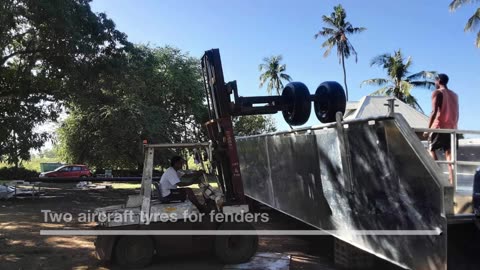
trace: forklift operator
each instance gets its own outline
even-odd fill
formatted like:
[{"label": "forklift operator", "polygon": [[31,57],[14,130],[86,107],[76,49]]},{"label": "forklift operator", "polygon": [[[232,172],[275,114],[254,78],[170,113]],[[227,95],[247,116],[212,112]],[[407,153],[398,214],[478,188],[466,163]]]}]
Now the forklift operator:
[{"label": "forklift operator", "polygon": [[[201,213],[204,209],[203,205],[201,205],[191,188],[182,188],[178,189],[177,187],[185,187],[199,182],[199,177],[204,173],[200,171],[188,174],[185,174],[179,171],[182,168],[185,161],[182,157],[178,156],[171,157],[170,166],[163,174],[159,182],[160,188],[157,188],[158,192],[162,202],[185,201],[187,197],[198,209]],[[191,178],[191,181],[181,181],[180,177]]]}]

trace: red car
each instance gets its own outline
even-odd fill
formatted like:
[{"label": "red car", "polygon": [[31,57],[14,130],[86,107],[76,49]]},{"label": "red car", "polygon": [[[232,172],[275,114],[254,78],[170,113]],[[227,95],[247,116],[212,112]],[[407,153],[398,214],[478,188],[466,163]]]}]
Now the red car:
[{"label": "red car", "polygon": [[53,171],[45,172],[40,174],[39,177],[91,177],[92,175],[91,171],[89,169],[86,165],[65,165],[58,168]]}]

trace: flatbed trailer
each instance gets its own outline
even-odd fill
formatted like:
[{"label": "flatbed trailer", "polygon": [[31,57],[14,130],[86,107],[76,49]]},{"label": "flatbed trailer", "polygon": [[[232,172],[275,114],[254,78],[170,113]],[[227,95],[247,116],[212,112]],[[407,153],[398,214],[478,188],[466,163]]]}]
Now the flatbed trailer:
[{"label": "flatbed trailer", "polygon": [[239,138],[237,142],[246,195],[269,206],[330,234],[341,241],[406,269],[447,269],[448,247],[448,224],[469,223],[478,220],[473,213],[456,215],[454,211],[454,190],[440,168],[429,155],[419,138],[399,113],[391,116],[349,121],[342,121],[339,115],[336,123],[272,134]]}]

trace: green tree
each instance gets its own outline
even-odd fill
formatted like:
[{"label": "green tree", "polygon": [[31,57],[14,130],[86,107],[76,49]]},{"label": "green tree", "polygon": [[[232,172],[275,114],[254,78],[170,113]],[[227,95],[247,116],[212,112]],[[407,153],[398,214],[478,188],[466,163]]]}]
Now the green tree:
[{"label": "green tree", "polygon": [[58,0],[50,1],[4,0],[0,4],[0,157],[9,163],[18,166],[21,160],[30,159],[30,148],[39,149],[49,137],[46,132],[36,132],[34,128],[47,121],[55,121],[60,113],[62,101],[76,98],[89,93],[83,92],[85,85],[90,83],[90,77],[113,56],[122,54],[129,45],[124,34],[116,30],[114,23],[103,14],[96,14],[91,11],[88,0]]},{"label": "green tree", "polygon": [[248,116],[241,116],[234,118],[234,122],[233,120],[235,135],[238,136],[246,136],[255,135],[273,132],[277,131],[274,120],[270,116],[256,115],[250,115]]},{"label": "green tree", "polygon": [[367,29],[363,27],[353,27],[351,23],[346,20],[347,15],[342,5],[334,6],[334,12],[332,12],[330,16],[323,15],[322,19],[326,26],[321,29],[315,36],[316,39],[320,37],[325,37],[326,41],[322,44],[322,48],[326,48],[324,53],[324,57],[327,57],[330,53],[333,47],[336,47],[338,57],[339,61],[343,68],[344,78],[344,83],[347,101],[348,99],[348,89],[346,75],[345,59],[348,59],[352,54],[355,56],[355,60],[357,63],[357,53],[353,46],[349,41],[348,36],[353,34],[360,33]]},{"label": "green tree", "polygon": [[[474,14],[470,17],[464,29],[464,31],[474,31],[478,28],[479,30],[477,34],[476,42],[475,43],[477,48],[480,48],[480,29],[479,27],[480,23],[480,7],[478,7]],[[461,6],[468,3],[478,2],[478,0],[453,0],[449,6],[450,10],[450,11],[454,11]]]},{"label": "green tree", "polygon": [[[127,54],[126,58],[113,68],[100,71],[97,83],[91,87],[102,89],[95,94],[68,105],[69,116],[59,129],[60,154],[67,162],[80,162],[96,167],[128,168],[141,167],[143,163],[142,142],[147,139],[149,143],[166,143],[196,141],[202,138],[203,134],[201,124],[206,121],[206,112],[199,60],[191,57],[177,49],[169,47],[151,49],[144,46],[139,46]],[[156,156],[156,163],[164,163],[171,154],[162,150]]]},{"label": "green tree", "polygon": [[411,56],[405,59],[400,49],[392,54],[382,54],[372,59],[371,66],[379,66],[387,71],[388,78],[381,78],[371,79],[363,81],[361,85],[372,85],[381,87],[371,95],[383,95],[395,97],[410,105],[416,109],[422,111],[422,110],[416,99],[411,93],[412,89],[418,87],[430,89],[434,89],[435,85],[434,80],[436,73],[435,71],[423,71],[410,75],[409,69],[412,64]]},{"label": "green tree", "polygon": [[272,94],[271,93],[274,88],[279,96],[280,95],[280,91],[284,88],[282,80],[291,81],[291,77],[285,73],[286,69],[286,64],[282,64],[283,57],[280,55],[276,55],[278,56],[273,56],[264,58],[263,63],[259,65],[259,69],[261,73],[259,80],[260,80],[260,89],[268,80],[267,89],[268,94]]}]

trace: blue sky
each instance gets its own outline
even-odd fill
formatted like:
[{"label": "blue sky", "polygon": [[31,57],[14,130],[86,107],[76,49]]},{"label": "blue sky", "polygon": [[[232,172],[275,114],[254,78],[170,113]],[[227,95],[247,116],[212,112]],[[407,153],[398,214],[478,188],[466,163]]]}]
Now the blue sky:
[{"label": "blue sky", "polygon": [[[451,88],[460,95],[460,129],[480,129],[476,118],[480,113],[480,50],[474,47],[475,33],[465,33],[462,28],[479,4],[467,5],[453,13],[448,10],[449,0],[420,0],[384,1],[376,0],[363,1],[353,0],[338,1],[328,0],[307,1],[263,0],[145,0],[141,1],[125,0],[94,0],[91,5],[94,12],[104,12],[115,21],[118,29],[126,33],[131,42],[162,46],[171,45],[189,52],[192,56],[201,57],[204,51],[213,48],[220,48],[226,81],[237,80],[240,94],[244,96],[266,94],[266,90],[259,88],[259,75],[258,66],[264,57],[273,55],[282,54],[287,65],[287,72],[294,80],[304,82],[312,93],[321,82],[332,80],[343,82],[343,74],[334,50],[328,58],[324,58],[320,40],[315,40],[314,35],[323,26],[321,15],[331,13],[334,5],[341,3],[347,11],[347,18],[353,25],[367,27],[367,32],[349,37],[359,55],[358,64],[352,58],[346,61],[350,100],[357,100],[377,89],[373,87],[359,87],[362,80],[385,76],[384,71],[377,67],[369,67],[370,60],[375,56],[401,48],[404,54],[413,58],[412,72],[423,70],[434,70],[449,74]],[[415,89],[413,93],[418,99],[425,112],[430,113],[430,90]],[[278,113],[275,117],[278,128],[285,129],[287,125]],[[318,120],[312,115],[307,125],[317,124]]]}]

